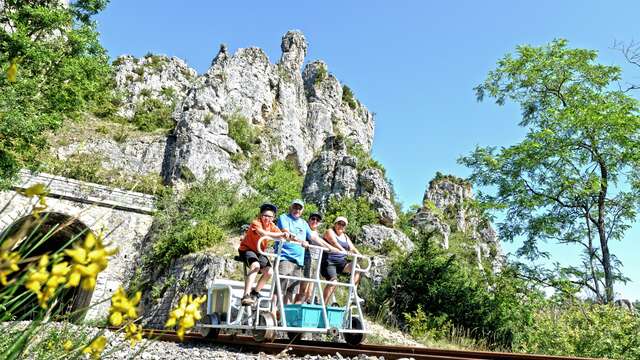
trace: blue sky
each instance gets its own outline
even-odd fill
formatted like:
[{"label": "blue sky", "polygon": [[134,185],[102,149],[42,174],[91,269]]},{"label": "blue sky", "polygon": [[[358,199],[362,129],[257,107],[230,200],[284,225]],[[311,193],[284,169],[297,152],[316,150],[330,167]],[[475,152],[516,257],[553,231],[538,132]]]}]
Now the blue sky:
[{"label": "blue sky", "polygon": [[[280,58],[280,37],[289,29],[302,29],[309,44],[307,61],[322,59],[327,63],[330,71],[353,89],[356,95],[376,116],[373,156],[384,164],[400,199],[406,205],[420,203],[427,183],[439,171],[467,177],[469,170],[457,164],[456,159],[473,150],[476,145],[508,146],[520,140],[524,132],[518,126],[519,110],[513,103],[500,107],[489,101],[477,103],[472,90],[496,64],[497,60],[520,44],[542,45],[556,38],[567,38],[571,46],[599,50],[601,63],[623,65],[625,80],[640,82],[640,68],[627,67],[621,54],[612,48],[614,40],[640,40],[640,32],[637,24],[640,5],[638,1],[449,1],[328,1],[318,2],[296,1],[222,1],[112,0],[109,7],[97,17],[102,41],[112,58],[122,54],[141,56],[149,52],[181,57],[199,72],[205,72],[221,43],[226,43],[231,51],[244,47],[257,46],[265,50],[273,63]],[[640,262],[635,261],[640,250],[640,225],[636,224],[623,241],[612,245],[613,250],[623,262],[625,274],[634,282],[615,288],[621,297],[640,299]],[[557,261],[571,261],[576,248],[548,245]],[[506,251],[514,251],[518,244],[504,244]]]}]

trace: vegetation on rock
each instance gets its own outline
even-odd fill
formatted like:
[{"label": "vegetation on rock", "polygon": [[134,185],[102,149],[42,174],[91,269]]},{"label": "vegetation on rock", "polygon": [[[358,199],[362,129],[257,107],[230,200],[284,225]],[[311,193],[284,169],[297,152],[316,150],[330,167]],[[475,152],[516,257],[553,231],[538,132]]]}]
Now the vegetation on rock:
[{"label": "vegetation on rock", "polygon": [[357,108],[358,104],[351,89],[347,85],[343,85],[342,89],[343,89],[342,101],[348,105],[353,111]]},{"label": "vegetation on rock", "polygon": [[253,150],[258,135],[257,131],[248,119],[239,113],[235,113],[227,118],[229,135],[240,147],[244,152],[250,152]]}]

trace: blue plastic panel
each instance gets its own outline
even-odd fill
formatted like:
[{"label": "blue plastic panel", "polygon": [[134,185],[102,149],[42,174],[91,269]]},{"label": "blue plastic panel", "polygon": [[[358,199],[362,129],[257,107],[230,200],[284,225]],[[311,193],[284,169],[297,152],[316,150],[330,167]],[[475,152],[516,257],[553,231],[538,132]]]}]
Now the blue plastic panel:
[{"label": "blue plastic panel", "polygon": [[[285,311],[287,326],[294,327],[308,327],[325,328],[322,314],[322,308],[320,305],[308,304],[293,304],[289,305],[285,305]],[[330,327],[341,328],[343,327],[343,321],[345,310],[344,308],[336,307],[327,307],[327,316],[329,321]]]}]

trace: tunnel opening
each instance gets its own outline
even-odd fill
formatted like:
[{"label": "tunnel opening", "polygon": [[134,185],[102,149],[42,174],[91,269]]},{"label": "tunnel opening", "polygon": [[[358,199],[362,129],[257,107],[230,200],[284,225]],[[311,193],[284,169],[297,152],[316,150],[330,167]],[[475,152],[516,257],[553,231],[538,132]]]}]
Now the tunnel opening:
[{"label": "tunnel opening", "polygon": [[[21,267],[26,268],[38,266],[39,259],[46,254],[52,255],[56,253],[63,253],[64,249],[72,248],[73,244],[77,242],[82,242],[87,234],[92,231],[88,226],[78,219],[69,215],[58,212],[45,212],[40,214],[39,219],[31,215],[22,217],[9,226],[3,233],[1,239],[7,239],[13,236],[17,236],[21,238],[14,246],[14,251],[18,250],[26,262]],[[93,292],[79,288],[61,288],[56,297],[51,303],[47,313],[65,317],[74,322],[79,322],[83,320],[90,304]],[[27,301],[21,303],[19,308],[15,309],[12,315],[16,319],[29,320],[34,318],[37,313],[32,310],[39,306],[36,296],[29,296]],[[29,290],[21,286],[14,296],[19,296]],[[67,255],[63,255],[62,261],[72,262]]]}]

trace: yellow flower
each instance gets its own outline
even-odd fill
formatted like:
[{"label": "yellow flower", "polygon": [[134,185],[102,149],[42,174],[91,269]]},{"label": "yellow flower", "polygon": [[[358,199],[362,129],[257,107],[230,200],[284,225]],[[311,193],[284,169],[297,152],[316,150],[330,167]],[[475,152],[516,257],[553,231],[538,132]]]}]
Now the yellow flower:
[{"label": "yellow flower", "polygon": [[98,274],[108,266],[108,256],[115,254],[118,249],[106,249],[103,243],[103,237],[101,233],[97,238],[92,232],[88,232],[82,245],[64,251],[66,255],[72,259],[71,273],[68,278],[67,286],[76,287],[79,285],[86,290],[92,290],[95,286]]},{"label": "yellow flower", "polygon": [[100,355],[103,351],[106,345],[106,337],[104,336],[100,336],[95,339],[94,339],[90,345],[85,348],[84,348],[82,352],[91,356],[91,358],[95,359],[99,359]]},{"label": "yellow flower", "polygon": [[16,252],[12,252],[0,250],[0,284],[5,287],[8,283],[7,276],[8,275],[19,270],[19,268],[17,264],[20,259],[20,255]]},{"label": "yellow flower", "polygon": [[140,301],[142,295],[140,291],[136,292],[131,298],[128,298],[123,287],[119,287],[117,291],[113,295],[111,299],[111,306],[109,310],[109,323],[113,326],[120,326],[126,319],[128,322],[125,326],[125,338],[129,340],[132,347],[139,341],[142,339],[142,327],[134,324],[134,322],[138,316],[136,308]]},{"label": "yellow flower", "polygon": [[136,307],[139,303],[141,299],[141,292],[138,291],[131,299],[128,298],[123,288],[121,286],[114,294],[112,297],[112,304],[109,310],[110,315],[109,319],[112,326],[120,326],[124,320],[135,320],[138,316]]},{"label": "yellow flower", "polygon": [[178,326],[177,335],[181,341],[184,339],[185,330],[193,327],[196,321],[201,319],[200,307],[206,300],[206,295],[201,296],[193,299],[193,295],[183,295],[178,304],[170,313],[165,326],[167,328]]},{"label": "yellow flower", "polygon": [[9,82],[14,83],[17,81],[17,74],[18,70],[17,61],[15,58],[12,58],[9,67],[7,71],[7,78]]},{"label": "yellow flower", "polygon": [[38,184],[33,185],[26,189],[22,190],[18,190],[18,192],[27,197],[37,196],[39,199],[37,204],[35,204],[32,210],[32,214],[37,218],[39,218],[41,212],[45,210],[48,207],[46,203],[46,196],[48,195],[48,191],[47,186],[41,183],[36,183]]},{"label": "yellow flower", "polygon": [[72,341],[71,340],[67,340],[63,345],[63,349],[67,352],[71,351],[73,349],[74,345]]},{"label": "yellow flower", "polygon": [[131,322],[126,326],[125,331],[125,339],[129,340],[130,342],[131,347],[135,346],[136,343],[142,340],[142,327],[133,323],[134,322]]},{"label": "yellow flower", "polygon": [[37,270],[31,269],[29,271],[25,285],[26,288],[35,293],[38,299],[40,306],[45,310],[48,306],[48,302],[55,294],[58,287],[67,281],[66,275],[70,270],[67,262],[54,263],[50,273],[47,269],[49,264],[49,257],[45,254],[40,258]]}]

